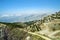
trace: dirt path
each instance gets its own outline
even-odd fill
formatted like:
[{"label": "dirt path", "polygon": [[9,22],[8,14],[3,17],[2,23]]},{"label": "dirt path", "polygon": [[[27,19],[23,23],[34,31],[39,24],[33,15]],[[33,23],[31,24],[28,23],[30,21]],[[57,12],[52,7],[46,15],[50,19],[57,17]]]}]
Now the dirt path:
[{"label": "dirt path", "polygon": [[22,30],[30,34],[39,36],[40,37],[46,40],[53,40],[49,38],[39,34],[31,32],[25,31],[27,30],[20,29],[18,30]]}]

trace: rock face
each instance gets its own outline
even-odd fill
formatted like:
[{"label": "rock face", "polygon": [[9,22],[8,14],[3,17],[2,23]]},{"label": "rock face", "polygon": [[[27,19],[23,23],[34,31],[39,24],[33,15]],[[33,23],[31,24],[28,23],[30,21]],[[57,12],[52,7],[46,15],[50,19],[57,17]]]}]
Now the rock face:
[{"label": "rock face", "polygon": [[4,40],[4,35],[5,37],[4,33],[4,30],[6,26],[7,25],[1,24],[0,25],[0,39],[3,40]]}]

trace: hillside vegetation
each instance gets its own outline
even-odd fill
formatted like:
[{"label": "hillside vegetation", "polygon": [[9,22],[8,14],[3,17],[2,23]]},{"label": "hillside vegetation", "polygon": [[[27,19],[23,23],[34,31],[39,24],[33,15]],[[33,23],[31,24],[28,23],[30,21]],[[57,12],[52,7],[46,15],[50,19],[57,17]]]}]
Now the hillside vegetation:
[{"label": "hillside vegetation", "polygon": [[[31,21],[27,22],[18,22],[10,23],[0,22],[0,39],[3,40],[51,40],[49,39],[54,40],[60,40],[60,11],[58,12],[57,12],[54,14],[49,15],[40,19],[40,20]],[[39,37],[39,35],[40,35],[40,36]]]}]

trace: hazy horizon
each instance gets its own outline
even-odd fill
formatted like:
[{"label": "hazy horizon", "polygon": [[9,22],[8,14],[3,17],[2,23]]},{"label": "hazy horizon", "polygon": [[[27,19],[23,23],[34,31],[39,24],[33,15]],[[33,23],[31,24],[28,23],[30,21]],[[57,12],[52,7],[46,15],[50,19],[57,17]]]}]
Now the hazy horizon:
[{"label": "hazy horizon", "polygon": [[[0,20],[2,18],[4,21],[5,17],[9,17],[9,18],[17,16],[27,15],[34,14],[42,14],[47,13],[51,14],[60,10],[60,0],[0,0]],[[4,20],[3,18],[4,16]]]}]

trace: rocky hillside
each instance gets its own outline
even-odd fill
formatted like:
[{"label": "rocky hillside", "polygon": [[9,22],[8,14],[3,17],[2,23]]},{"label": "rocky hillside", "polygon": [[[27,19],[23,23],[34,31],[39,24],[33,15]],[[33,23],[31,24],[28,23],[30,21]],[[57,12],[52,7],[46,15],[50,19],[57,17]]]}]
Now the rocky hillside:
[{"label": "rocky hillside", "polygon": [[0,39],[3,40],[59,40],[60,38],[60,11],[58,12],[57,12],[54,14],[49,15],[40,19],[40,20],[31,21],[27,22],[22,22],[24,23],[20,22],[10,23],[0,22]]},{"label": "rocky hillside", "polygon": [[34,22],[29,26],[26,28],[27,30],[33,32],[38,32],[36,33],[41,34],[49,37],[57,40],[58,39],[60,39],[60,11],[58,12],[57,12],[54,14],[49,15],[45,17],[40,20]]}]

